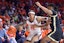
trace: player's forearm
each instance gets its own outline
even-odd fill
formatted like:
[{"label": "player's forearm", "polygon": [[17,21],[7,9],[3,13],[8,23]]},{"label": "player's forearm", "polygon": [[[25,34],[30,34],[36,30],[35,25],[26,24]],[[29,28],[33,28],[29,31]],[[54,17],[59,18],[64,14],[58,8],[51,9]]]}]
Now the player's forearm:
[{"label": "player's forearm", "polygon": [[44,27],[41,25],[35,25],[38,27]]},{"label": "player's forearm", "polygon": [[47,26],[46,23],[45,24],[37,25],[35,26],[38,27],[43,27]]},{"label": "player's forearm", "polygon": [[41,5],[42,6],[38,6],[47,14],[52,14],[52,11]]},{"label": "player's forearm", "polygon": [[51,15],[52,13],[52,11],[43,6],[38,2],[36,2],[36,5],[40,8],[47,14]]},{"label": "player's forearm", "polygon": [[48,17],[42,17],[42,21],[47,21],[48,19]]}]

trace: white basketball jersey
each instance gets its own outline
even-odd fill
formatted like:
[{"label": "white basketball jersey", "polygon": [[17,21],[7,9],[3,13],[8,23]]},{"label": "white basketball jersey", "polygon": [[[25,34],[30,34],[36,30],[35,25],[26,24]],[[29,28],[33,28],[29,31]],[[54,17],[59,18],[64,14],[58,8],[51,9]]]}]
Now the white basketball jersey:
[{"label": "white basketball jersey", "polygon": [[36,15],[33,22],[30,22],[29,20],[29,16],[27,22],[29,29],[30,31],[32,29],[31,25],[37,24],[35,25],[41,25],[41,23],[38,23],[36,19],[37,17]]}]

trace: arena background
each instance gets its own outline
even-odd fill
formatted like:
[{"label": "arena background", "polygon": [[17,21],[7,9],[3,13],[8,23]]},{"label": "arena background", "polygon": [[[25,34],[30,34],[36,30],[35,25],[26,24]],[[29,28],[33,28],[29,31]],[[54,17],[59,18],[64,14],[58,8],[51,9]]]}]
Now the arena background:
[{"label": "arena background", "polygon": [[[63,33],[64,35],[64,0],[0,0],[0,19],[2,19],[3,25],[2,27],[7,31],[8,28],[12,28],[14,27],[12,26],[9,27],[9,25],[13,25],[17,27],[15,28],[19,28],[15,25],[17,25],[21,23],[25,22],[27,15],[28,17],[28,13],[30,10],[34,10],[35,11],[37,16],[46,16],[48,15],[44,13],[41,9],[37,8],[37,5],[36,7],[35,2],[37,2],[37,1],[41,3],[43,6],[47,7],[48,4],[51,3],[55,4],[56,8],[55,6],[55,9],[58,13],[58,17],[60,21],[60,24],[62,28]],[[14,30],[12,31],[7,32],[9,35],[9,32],[13,32],[10,34],[15,34],[10,36],[12,36],[17,38],[15,39],[17,40],[21,37],[19,36],[17,37],[15,36],[17,36],[16,31],[19,30],[14,28]],[[64,37],[63,35],[63,40],[62,38],[60,42],[63,43],[64,43]],[[6,25],[6,26],[5,27],[5,25]],[[23,33],[23,32],[22,31],[22,33]],[[1,33],[0,32],[0,34],[1,34]],[[1,42],[0,41],[0,43],[1,43]]]}]

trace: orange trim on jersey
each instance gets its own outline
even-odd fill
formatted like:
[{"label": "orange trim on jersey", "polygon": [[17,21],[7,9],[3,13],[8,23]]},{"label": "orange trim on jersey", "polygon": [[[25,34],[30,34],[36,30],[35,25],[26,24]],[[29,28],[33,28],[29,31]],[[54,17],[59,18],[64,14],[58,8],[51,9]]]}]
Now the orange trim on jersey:
[{"label": "orange trim on jersey", "polygon": [[47,34],[51,32],[51,29],[45,29],[47,30],[43,30],[42,34],[42,38],[45,38],[43,37],[47,36]]},{"label": "orange trim on jersey", "polygon": [[28,30],[27,32],[26,30],[25,35],[28,36],[30,32]]}]

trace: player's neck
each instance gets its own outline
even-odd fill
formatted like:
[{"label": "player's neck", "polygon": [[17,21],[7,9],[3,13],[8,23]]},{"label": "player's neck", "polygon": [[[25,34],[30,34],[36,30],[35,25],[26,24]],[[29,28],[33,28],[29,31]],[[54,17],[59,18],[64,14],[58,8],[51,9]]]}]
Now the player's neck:
[{"label": "player's neck", "polygon": [[33,20],[29,19],[30,22],[33,22],[35,18],[34,16]]},{"label": "player's neck", "polygon": [[29,20],[31,22],[35,21],[33,19],[33,21]]}]

